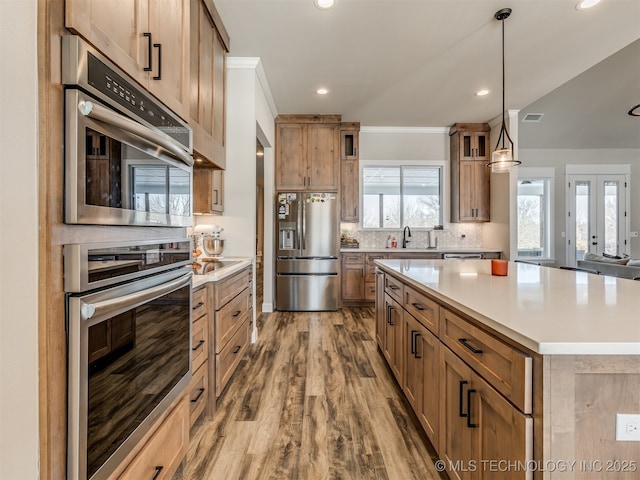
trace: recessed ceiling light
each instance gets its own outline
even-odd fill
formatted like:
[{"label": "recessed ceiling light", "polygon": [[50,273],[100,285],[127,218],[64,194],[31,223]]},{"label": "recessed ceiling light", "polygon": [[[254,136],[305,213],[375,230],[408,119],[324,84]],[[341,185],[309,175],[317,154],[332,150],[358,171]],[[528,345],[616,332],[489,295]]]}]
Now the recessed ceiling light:
[{"label": "recessed ceiling light", "polygon": [[579,0],[577,4],[576,5],[576,9],[579,10],[585,10],[594,6],[601,2],[599,1],[601,0]]},{"label": "recessed ceiling light", "polygon": [[489,94],[490,93],[489,90],[484,89],[477,91],[475,95],[478,96],[485,96]]},{"label": "recessed ceiling light", "polygon": [[333,7],[335,3],[335,0],[314,0],[314,2],[315,6],[321,9],[327,9]]},{"label": "recessed ceiling light", "polygon": [[320,95],[324,95],[328,94],[328,89],[324,88],[320,88],[316,90],[316,93]]}]

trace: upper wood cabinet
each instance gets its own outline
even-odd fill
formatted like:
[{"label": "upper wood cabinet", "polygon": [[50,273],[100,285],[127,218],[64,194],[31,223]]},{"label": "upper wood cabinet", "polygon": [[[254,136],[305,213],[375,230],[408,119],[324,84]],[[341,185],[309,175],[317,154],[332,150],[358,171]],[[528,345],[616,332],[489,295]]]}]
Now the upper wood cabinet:
[{"label": "upper wood cabinet", "polygon": [[355,223],[359,222],[359,159],[358,155],[359,145],[359,132],[360,124],[357,122],[342,123],[340,133],[340,153],[341,163],[340,172],[341,176],[340,185],[341,213],[341,221]]},{"label": "upper wood cabinet", "polygon": [[486,165],[490,160],[489,134],[490,128],[488,124],[457,123],[450,128],[451,198],[451,222],[488,222],[490,218],[490,170]]},{"label": "upper wood cabinet", "polygon": [[193,143],[196,154],[219,168],[225,168],[226,164],[225,148],[226,88],[226,60],[229,42],[228,37],[211,0],[190,0],[191,23],[190,34],[191,49],[190,66],[191,87],[190,92],[190,123],[193,129]]},{"label": "upper wood cabinet", "polygon": [[170,108],[184,119],[188,119],[189,111],[189,37],[190,7],[189,0],[121,0],[117,2],[82,0],[65,0],[65,26],[83,37]]},{"label": "upper wood cabinet", "polygon": [[340,169],[339,155],[340,131],[340,115],[281,115],[276,118],[276,190],[283,191],[310,190],[315,191],[337,191],[339,187]]}]

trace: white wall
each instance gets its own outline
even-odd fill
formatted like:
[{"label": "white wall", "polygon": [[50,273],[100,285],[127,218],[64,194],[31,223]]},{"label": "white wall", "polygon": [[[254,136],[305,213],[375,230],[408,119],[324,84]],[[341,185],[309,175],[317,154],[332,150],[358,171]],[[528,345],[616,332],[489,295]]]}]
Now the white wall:
[{"label": "white wall", "polygon": [[[561,234],[566,231],[564,211],[566,213],[565,198],[565,166],[569,164],[631,164],[630,207],[630,231],[640,231],[640,149],[521,149],[519,153],[523,166],[532,167],[556,167],[554,194],[555,205],[552,210],[555,235],[553,241],[555,252],[556,261],[558,265],[566,264],[566,238],[562,238]],[[634,258],[640,258],[640,238],[630,238],[630,255]]]},{"label": "white wall", "polygon": [[37,4],[36,0],[2,0],[0,5],[0,164],[2,173],[0,177],[0,479],[37,479],[39,475],[38,388],[38,187],[37,179],[38,157],[37,112]]},{"label": "white wall", "polygon": [[[195,221],[196,225],[214,223],[224,227],[225,248],[223,255],[229,257],[235,256],[250,257],[255,260],[256,232],[256,140],[258,136],[265,149],[265,220],[264,245],[265,272],[272,272],[273,243],[272,238],[272,203],[268,200],[273,198],[273,156],[275,108],[271,96],[259,59],[229,57],[227,63],[226,165],[224,180],[224,216],[197,216]],[[264,300],[263,311],[270,311],[272,299],[273,281],[271,274],[265,273],[264,284]]]}]

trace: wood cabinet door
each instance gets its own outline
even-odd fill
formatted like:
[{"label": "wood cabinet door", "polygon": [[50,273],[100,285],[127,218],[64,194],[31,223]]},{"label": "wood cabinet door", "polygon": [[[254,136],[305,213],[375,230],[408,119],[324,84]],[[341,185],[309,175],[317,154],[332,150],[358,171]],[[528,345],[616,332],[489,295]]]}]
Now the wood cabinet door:
[{"label": "wood cabinet door", "polygon": [[388,363],[398,382],[402,385],[402,373],[403,357],[402,344],[403,310],[400,304],[387,294],[385,294],[385,314],[384,353]]},{"label": "wood cabinet door", "polygon": [[276,127],[276,189],[282,191],[305,189],[307,172],[306,163],[307,140],[306,131],[306,126],[302,124],[278,124]]},{"label": "wood cabinet door", "polygon": [[384,351],[384,346],[385,344],[384,339],[386,320],[386,313],[384,297],[384,273],[377,273],[375,280],[376,284],[375,303],[376,327],[376,338],[379,348]]},{"label": "wood cabinet door", "polygon": [[438,451],[439,455],[445,462],[450,479],[463,480],[472,479],[474,474],[469,467],[469,462],[473,459],[472,438],[471,430],[467,425],[467,414],[468,410],[466,402],[467,392],[470,387],[471,369],[446,347],[441,347],[440,352],[440,420],[439,429],[441,433],[439,441],[440,445]]},{"label": "wood cabinet door", "polygon": [[213,159],[214,163],[221,168],[225,168],[226,164],[226,67],[227,51],[216,29],[213,41],[213,150]]},{"label": "wood cabinet door", "polygon": [[359,214],[358,210],[359,202],[359,165],[357,160],[341,160],[341,167],[340,195],[341,201],[341,221],[354,223],[359,222]]},{"label": "wood cabinet door", "polygon": [[419,323],[409,314],[405,312],[403,316],[404,318],[402,331],[404,336],[404,347],[403,351],[404,361],[404,379],[402,385],[403,390],[410,404],[416,413],[418,409],[419,393],[421,389],[421,384],[423,380],[423,366],[419,355],[416,355],[416,337],[419,331]]},{"label": "wood cabinet door", "polygon": [[482,460],[504,460],[510,465],[526,465],[533,460],[533,419],[519,411],[477,374],[473,376],[470,405],[470,423],[478,425],[473,429],[474,437],[474,458],[478,467],[478,474],[476,478],[484,480],[525,480],[530,478],[526,469],[504,469],[500,471],[483,466]]},{"label": "wood cabinet door", "polygon": [[476,210],[475,213],[475,221],[481,221],[485,222],[490,220],[490,168],[486,167],[486,163],[483,161],[475,161],[474,178],[474,205]]},{"label": "wood cabinet door", "polygon": [[359,132],[358,130],[341,130],[340,135],[341,138],[340,143],[340,156],[341,160],[358,160]]},{"label": "wood cabinet door", "polygon": [[307,186],[315,190],[338,190],[339,185],[340,165],[338,151],[339,153],[339,125],[327,124],[309,124],[307,127],[307,163],[308,167],[307,174]]},{"label": "wood cabinet door", "polygon": [[189,0],[153,0],[148,8],[149,22],[149,30],[152,34],[152,47],[153,67],[149,78],[149,90],[170,108],[184,119],[189,119],[190,103],[189,89],[190,67],[189,47],[190,43],[190,5]]},{"label": "wood cabinet door", "polygon": [[222,214],[224,211],[224,170],[218,169],[214,169],[212,172],[212,197],[211,210],[212,212]]},{"label": "wood cabinet door", "polygon": [[415,356],[420,364],[419,370],[423,376],[417,382],[418,387],[415,412],[429,439],[433,445],[438,445],[439,439],[439,417],[440,385],[439,381],[440,371],[440,340],[422,325],[416,323]]},{"label": "wood cabinet door", "polygon": [[343,264],[341,274],[342,300],[358,300],[360,301],[364,299],[364,275],[365,267],[362,265],[357,265]]},{"label": "wood cabinet door", "polygon": [[476,161],[459,161],[459,182],[458,186],[459,206],[458,220],[468,222],[475,220],[475,179]]},{"label": "wood cabinet door", "polygon": [[148,85],[148,73],[144,71],[149,53],[147,40],[142,34],[149,31],[148,20],[148,0],[123,0],[103,1],[81,0],[65,0],[65,26],[87,40],[123,70],[144,86]]}]

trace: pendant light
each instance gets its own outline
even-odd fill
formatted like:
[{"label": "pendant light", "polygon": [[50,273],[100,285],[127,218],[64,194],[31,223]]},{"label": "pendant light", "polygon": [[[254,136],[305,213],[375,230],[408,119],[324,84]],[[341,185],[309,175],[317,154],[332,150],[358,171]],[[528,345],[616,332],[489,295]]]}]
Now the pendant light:
[{"label": "pendant light", "polygon": [[[502,124],[496,147],[492,154],[492,161],[486,165],[491,168],[492,173],[502,173],[509,172],[513,166],[521,165],[520,161],[514,159],[514,145],[507,130],[505,122],[505,79],[504,28],[504,20],[508,18],[512,11],[510,8],[504,8],[495,13],[495,18],[502,22]],[[508,144],[504,143],[508,140]]]}]

